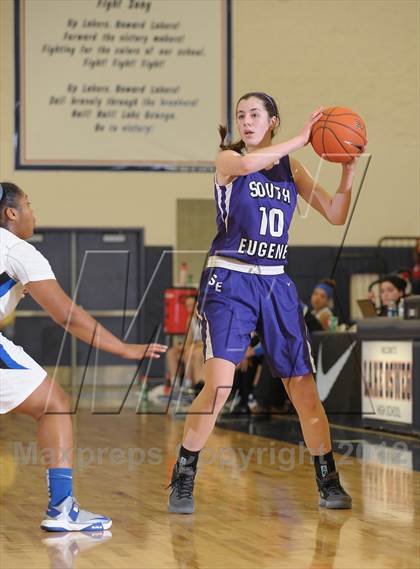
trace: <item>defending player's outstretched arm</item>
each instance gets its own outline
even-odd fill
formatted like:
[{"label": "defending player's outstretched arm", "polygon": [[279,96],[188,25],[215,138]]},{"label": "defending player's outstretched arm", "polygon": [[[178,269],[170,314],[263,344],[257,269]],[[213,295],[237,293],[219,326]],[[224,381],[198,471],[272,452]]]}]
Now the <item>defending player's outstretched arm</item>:
[{"label": "defending player's outstretched arm", "polygon": [[51,279],[26,283],[25,288],[34,299],[51,317],[55,322],[63,327],[76,337],[94,347],[127,359],[139,360],[145,357],[156,359],[167,350],[167,346],[156,344],[129,344],[125,343],[115,336],[100,324],[82,308],[76,305],[61,287],[56,280]]}]

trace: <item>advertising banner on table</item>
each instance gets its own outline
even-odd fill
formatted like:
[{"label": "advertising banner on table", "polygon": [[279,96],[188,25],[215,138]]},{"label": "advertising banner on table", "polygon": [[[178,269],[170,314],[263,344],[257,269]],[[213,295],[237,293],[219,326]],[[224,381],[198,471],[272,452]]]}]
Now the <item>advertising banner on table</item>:
[{"label": "advertising banner on table", "polygon": [[16,78],[16,168],[35,169],[130,169],[192,171],[210,170],[218,146],[217,125],[230,123],[230,0],[149,0],[15,0]]},{"label": "advertising banner on table", "polygon": [[362,406],[363,416],[372,420],[390,421],[411,424],[413,420],[412,387],[413,352],[413,343],[409,341],[362,341]]}]

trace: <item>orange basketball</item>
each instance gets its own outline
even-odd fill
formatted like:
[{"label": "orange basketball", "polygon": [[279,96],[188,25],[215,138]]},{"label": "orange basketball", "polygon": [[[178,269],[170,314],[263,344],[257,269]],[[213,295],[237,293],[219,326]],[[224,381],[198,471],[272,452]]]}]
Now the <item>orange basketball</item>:
[{"label": "orange basketball", "polygon": [[327,161],[345,163],[350,161],[353,157],[363,153],[367,140],[365,123],[358,114],[347,108],[339,107],[329,107],[324,110],[321,118],[312,126],[310,141],[316,153]]}]

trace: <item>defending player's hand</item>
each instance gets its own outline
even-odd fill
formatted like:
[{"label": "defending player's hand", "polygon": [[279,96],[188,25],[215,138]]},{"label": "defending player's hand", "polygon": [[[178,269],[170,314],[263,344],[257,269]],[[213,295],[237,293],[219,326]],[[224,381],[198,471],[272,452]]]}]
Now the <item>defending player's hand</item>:
[{"label": "defending player's hand", "polygon": [[160,355],[166,352],[168,347],[160,344],[153,343],[151,344],[124,344],[123,350],[120,356],[126,359],[139,360],[146,358],[156,359],[160,358]]},{"label": "defending player's hand", "polygon": [[302,147],[308,144],[310,138],[312,126],[321,118],[324,107],[321,106],[314,110],[309,119],[305,124],[299,136],[302,140]]}]

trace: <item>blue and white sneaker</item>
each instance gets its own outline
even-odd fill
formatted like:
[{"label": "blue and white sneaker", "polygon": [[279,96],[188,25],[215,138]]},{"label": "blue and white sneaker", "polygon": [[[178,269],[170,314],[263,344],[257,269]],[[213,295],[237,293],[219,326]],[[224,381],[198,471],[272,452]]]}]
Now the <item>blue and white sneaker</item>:
[{"label": "blue and white sneaker", "polygon": [[73,531],[101,531],[108,530],[112,525],[112,520],[108,517],[99,515],[79,508],[79,504],[74,497],[69,496],[57,506],[49,508],[46,513],[47,517],[41,522],[41,529],[48,531],[64,532]]}]

